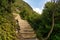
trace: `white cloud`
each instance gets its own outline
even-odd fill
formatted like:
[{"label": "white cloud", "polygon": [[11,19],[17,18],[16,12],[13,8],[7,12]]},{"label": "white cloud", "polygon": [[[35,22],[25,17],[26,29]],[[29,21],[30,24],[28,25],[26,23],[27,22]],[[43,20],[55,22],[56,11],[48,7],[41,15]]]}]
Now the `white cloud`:
[{"label": "white cloud", "polygon": [[26,0],[22,0],[26,2],[28,1]]},{"label": "white cloud", "polygon": [[[32,7],[34,11],[35,11],[40,14],[42,14],[42,10],[44,9],[45,3],[50,1],[52,0],[45,0],[44,5],[43,3],[42,8],[36,8]],[[22,0],[29,3],[31,1],[26,0]],[[41,5],[40,4],[42,3],[39,3],[40,7]]]},{"label": "white cloud", "polygon": [[41,12],[43,11],[38,8],[33,8],[33,10],[40,14],[43,13]]}]

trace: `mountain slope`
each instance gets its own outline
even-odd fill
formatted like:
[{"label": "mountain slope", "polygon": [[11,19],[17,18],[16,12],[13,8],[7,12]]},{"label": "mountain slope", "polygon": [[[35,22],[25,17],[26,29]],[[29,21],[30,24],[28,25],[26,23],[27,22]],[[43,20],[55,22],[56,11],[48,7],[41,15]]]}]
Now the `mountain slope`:
[{"label": "mountain slope", "polygon": [[[34,11],[33,10],[30,6],[28,6],[30,5],[25,2],[21,0],[16,1],[18,0],[16,0],[15,3],[14,3],[12,8],[14,8],[13,11],[19,14],[23,20],[27,20],[28,22],[34,30],[36,34],[36,31],[39,26],[40,20],[39,22],[40,18],[40,15]],[[17,12],[18,11],[20,12]]]},{"label": "mountain slope", "polygon": [[14,18],[12,13],[11,12],[11,6],[12,0],[11,2],[8,0],[0,0],[0,40],[18,40],[16,36],[16,31],[15,33],[16,26],[17,28],[16,22]]},{"label": "mountain slope", "polygon": [[[15,0],[15,3],[14,0],[2,0],[4,1],[0,0],[0,40],[18,40],[18,38],[16,37],[18,34],[16,36],[16,28],[17,30],[19,26],[17,26],[19,25],[15,23],[17,23],[15,19],[14,18],[13,14],[11,13],[15,12],[20,15],[22,19],[27,20],[31,25],[32,23],[31,27],[32,25],[33,29],[35,29],[34,26],[35,25],[34,22],[36,21],[33,21],[38,19],[35,19],[39,17],[39,15],[35,12],[34,12],[32,8],[25,2],[21,0]],[[17,9],[18,9],[18,10],[17,11]],[[20,12],[17,12],[18,11]],[[34,25],[33,26],[33,24],[34,24]]]}]

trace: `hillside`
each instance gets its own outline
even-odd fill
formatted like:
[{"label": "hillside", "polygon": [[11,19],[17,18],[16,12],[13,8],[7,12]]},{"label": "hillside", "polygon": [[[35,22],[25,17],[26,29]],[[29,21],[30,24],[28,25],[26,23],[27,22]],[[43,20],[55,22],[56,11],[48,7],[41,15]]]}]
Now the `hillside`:
[{"label": "hillside", "polygon": [[[23,20],[27,20],[28,22],[34,30],[36,30],[38,21],[40,17],[39,18],[40,15],[34,11],[33,10],[29,4],[21,0],[16,1],[18,0],[16,0],[14,4],[13,5],[12,10],[14,8],[13,12],[14,10],[14,12],[19,14]],[[38,19],[37,20],[37,18],[38,18]],[[27,24],[26,23],[26,25],[27,25]],[[38,25],[39,25],[39,24],[38,23]],[[36,27],[35,28],[35,26],[36,26]],[[35,31],[35,33],[36,33],[36,32]]]},{"label": "hillside", "polygon": [[[23,0],[17,0],[19,1],[15,0],[17,1],[11,0],[13,1],[3,0],[5,1],[0,0],[0,5],[1,3],[0,8],[0,40],[18,40],[18,38],[16,36],[19,34],[16,34],[16,29],[19,27],[17,23],[16,25],[16,19],[15,21],[14,17],[12,13],[14,12],[18,13],[16,10],[19,10],[21,12],[19,13],[21,16],[22,18],[22,19],[26,19],[24,15],[24,18],[22,15],[23,14],[20,14],[21,13],[24,11],[27,11],[29,13],[27,14],[26,17],[29,17],[27,15],[29,14],[30,15],[29,11],[30,11],[32,15],[32,11],[33,11],[31,7],[25,2],[21,1]],[[11,3],[12,1],[12,5]]]},{"label": "hillside", "polygon": [[10,8],[11,5],[9,1],[5,0],[1,1],[3,0],[0,0],[0,40],[18,40],[16,36],[16,34],[15,30],[17,26],[16,22],[11,12],[11,6]]},{"label": "hillside", "polygon": [[[21,40],[19,39],[23,40],[21,39],[25,40],[24,38],[26,38],[26,40],[28,40],[29,38],[29,40],[33,39],[31,40],[36,40],[37,37],[39,40],[60,40],[60,1],[56,1],[56,2],[55,4],[54,0],[52,2],[48,2],[46,3],[44,8],[42,14],[40,15],[34,11],[33,10],[31,6],[27,3],[22,0],[0,0],[0,40]],[[13,16],[15,15],[16,13],[16,16]],[[16,20],[15,18],[16,17]]]},{"label": "hillside", "polygon": [[[31,23],[34,24],[34,25],[31,26],[34,26],[35,25],[35,23],[32,22],[37,22],[36,24],[38,23],[38,21],[40,19],[40,15],[34,11],[34,12],[31,6],[29,6],[29,4],[21,0],[18,0],[18,1],[16,0],[15,3],[13,4],[13,7],[15,10],[14,10],[15,12],[19,10],[19,13],[17,12],[18,14],[20,14],[21,18],[28,21],[31,24]],[[36,25],[37,26],[37,25]]]},{"label": "hillside", "polygon": [[[44,9],[43,9],[42,15],[40,15],[32,10],[32,8],[29,6],[30,5],[21,0],[19,1],[16,0],[16,3],[15,5],[17,9],[20,10],[20,13],[17,14],[20,14],[20,15],[22,19],[27,20],[31,26],[34,30],[37,35],[37,36],[40,40],[46,40],[45,38],[47,38],[47,40],[60,40],[60,34],[59,33],[60,33],[59,29],[60,30],[60,23],[59,23],[60,21],[59,20],[60,20],[59,16],[60,17],[60,14],[59,13],[60,13],[59,9],[60,9],[60,4],[57,4],[53,2],[51,3],[51,2],[48,2],[45,5]],[[53,21],[52,21],[53,19],[52,19],[52,13],[56,13],[54,14],[54,21],[56,21],[54,22],[54,27],[51,34],[50,34],[50,36],[48,35],[50,31],[52,29]],[[49,36],[49,38],[47,38]],[[53,11],[53,10],[55,10]],[[57,5],[57,6],[56,5]],[[56,6],[56,7],[55,6]]]}]

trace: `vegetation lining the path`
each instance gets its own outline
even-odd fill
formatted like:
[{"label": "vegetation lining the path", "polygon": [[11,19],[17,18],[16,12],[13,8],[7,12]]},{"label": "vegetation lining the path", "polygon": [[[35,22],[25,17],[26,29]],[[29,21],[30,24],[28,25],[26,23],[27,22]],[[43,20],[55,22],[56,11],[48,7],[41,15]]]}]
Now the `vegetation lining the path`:
[{"label": "vegetation lining the path", "polygon": [[12,14],[11,9],[11,3],[12,5],[14,1],[12,0],[0,0],[0,40],[18,40],[16,36],[15,28],[17,27],[16,22]]},{"label": "vegetation lining the path", "polygon": [[[26,20],[30,23],[32,27],[35,31],[37,35],[37,37],[41,40],[46,38],[48,39],[46,40],[60,40],[60,21],[58,20],[60,20],[59,16],[60,18],[60,13],[59,8],[60,10],[60,4],[58,0],[55,4],[53,0],[53,2],[48,2],[46,3],[44,8],[42,14],[40,15],[33,11],[32,9],[28,4],[21,0],[20,2],[21,3],[17,5],[17,8],[20,9],[20,15],[22,18],[22,19]],[[52,24],[53,20],[52,22],[53,18],[52,17],[53,15],[52,14],[54,13],[54,27],[49,37],[47,38],[48,33],[49,33],[52,27],[52,26],[53,22]]]}]

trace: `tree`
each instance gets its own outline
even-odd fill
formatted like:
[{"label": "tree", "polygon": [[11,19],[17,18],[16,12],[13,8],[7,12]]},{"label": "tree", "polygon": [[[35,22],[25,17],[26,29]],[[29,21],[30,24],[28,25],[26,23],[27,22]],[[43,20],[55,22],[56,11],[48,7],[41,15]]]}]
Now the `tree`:
[{"label": "tree", "polygon": [[[57,11],[59,11],[58,7],[59,8],[57,4],[56,2],[55,4],[55,0],[52,2],[48,2],[45,6],[44,10],[43,11],[42,18],[46,18],[44,19],[46,22],[50,22],[46,25],[50,24],[51,28],[47,35],[45,34],[47,37],[46,36],[44,40],[48,40],[51,36],[55,29],[54,29],[56,24],[58,23],[57,20],[57,16],[59,17],[60,13],[59,15],[60,12]],[[59,19],[60,18],[58,18],[58,19]],[[46,21],[47,20],[49,21]],[[46,24],[46,23],[45,22],[45,24]],[[52,25],[52,26],[51,27],[51,25]],[[56,14],[57,14],[57,15],[56,15]]]},{"label": "tree", "polygon": [[[54,24],[55,26],[54,21],[55,9],[54,10],[55,6],[55,3],[51,6],[53,6],[53,8],[51,12],[52,12],[52,27],[50,31],[45,39],[45,40],[49,40],[48,39],[50,36],[54,28]],[[55,2],[55,1],[54,0],[54,2]]]}]

